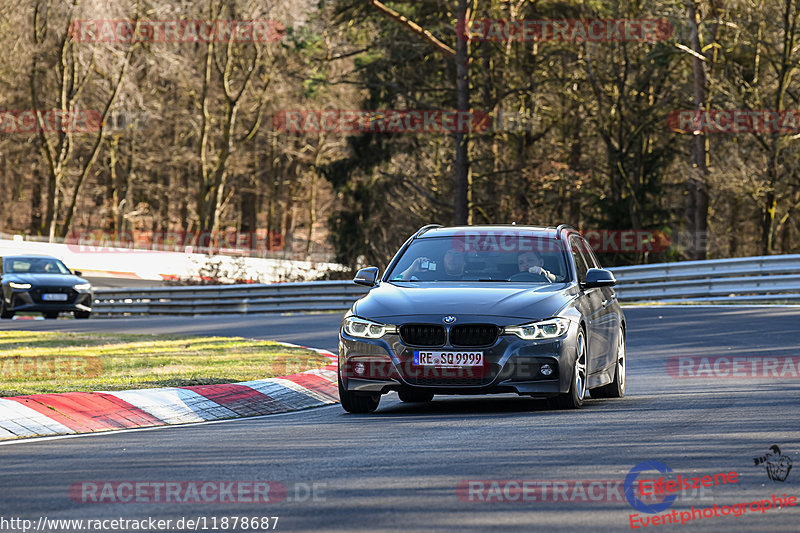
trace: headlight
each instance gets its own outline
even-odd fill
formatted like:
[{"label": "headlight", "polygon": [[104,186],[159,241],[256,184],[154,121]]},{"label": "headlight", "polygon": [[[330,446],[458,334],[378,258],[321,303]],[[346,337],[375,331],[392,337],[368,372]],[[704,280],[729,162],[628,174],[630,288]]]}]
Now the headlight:
[{"label": "headlight", "polygon": [[344,319],[344,331],[348,334],[355,337],[376,339],[381,337],[385,334],[390,333],[396,333],[397,329],[396,326],[390,326],[351,316]]},{"label": "headlight", "polygon": [[513,334],[524,340],[550,339],[559,337],[565,333],[569,327],[569,320],[562,318],[556,318],[539,322],[517,326],[504,327],[504,334]]},{"label": "headlight", "polygon": [[87,290],[91,289],[91,284],[89,283],[84,283],[80,284],[77,284],[72,287],[76,290]]},{"label": "headlight", "polygon": [[13,289],[30,289],[32,284],[28,283],[23,283],[9,282],[9,286]]}]

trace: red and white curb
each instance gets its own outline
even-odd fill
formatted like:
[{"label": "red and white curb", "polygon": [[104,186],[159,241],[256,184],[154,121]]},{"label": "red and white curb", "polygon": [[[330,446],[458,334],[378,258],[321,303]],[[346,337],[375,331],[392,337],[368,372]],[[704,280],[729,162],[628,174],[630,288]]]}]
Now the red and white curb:
[{"label": "red and white curb", "polygon": [[325,367],[281,377],[227,384],[103,392],[78,392],[34,395],[0,398],[0,440],[97,432],[200,422],[288,412],[339,402],[337,383],[337,356],[329,352],[310,348],[331,359],[331,363]]}]

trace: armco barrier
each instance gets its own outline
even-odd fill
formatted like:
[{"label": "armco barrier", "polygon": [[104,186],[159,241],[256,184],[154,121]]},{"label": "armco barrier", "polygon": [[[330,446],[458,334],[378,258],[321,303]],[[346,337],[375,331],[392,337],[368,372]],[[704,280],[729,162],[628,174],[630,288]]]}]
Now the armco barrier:
[{"label": "armco barrier", "polygon": [[[697,303],[800,302],[800,255],[784,255],[670,263],[612,268],[619,282],[616,289],[620,301],[627,302]],[[271,313],[345,310],[369,290],[348,280],[258,285],[251,284],[239,285],[168,287],[138,289],[99,289],[95,291],[94,314],[99,315],[145,314],[184,315],[239,313]]]},{"label": "armco barrier", "polygon": [[93,310],[96,315],[144,314],[185,315],[210,314],[290,312],[346,310],[356,300],[369,290],[365,287],[357,285],[350,281],[321,281],[310,282],[271,284],[252,284],[150,288],[140,289],[96,289]]},{"label": "armco barrier", "polygon": [[699,261],[693,261],[611,268],[618,280],[618,295],[621,301],[631,302],[646,301],[671,302],[726,303],[762,302],[767,303],[800,301],[800,255],[779,255]]}]

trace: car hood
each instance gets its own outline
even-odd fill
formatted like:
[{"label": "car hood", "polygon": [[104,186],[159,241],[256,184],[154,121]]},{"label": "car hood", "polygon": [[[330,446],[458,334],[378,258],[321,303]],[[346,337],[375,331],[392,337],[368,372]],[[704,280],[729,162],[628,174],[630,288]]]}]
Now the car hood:
[{"label": "car hood", "polygon": [[75,275],[67,274],[29,274],[9,273],[3,275],[3,281],[7,282],[11,281],[19,283],[30,283],[33,287],[42,286],[57,286],[62,287],[85,283],[89,283],[85,279]]},{"label": "car hood", "polygon": [[422,282],[384,282],[374,288],[363,298],[356,302],[354,312],[358,316],[379,321],[391,322],[391,318],[430,315],[434,316],[453,315],[493,316],[536,320],[553,316],[566,304],[573,299],[576,292],[574,285],[561,283],[544,285],[525,283],[455,282]]}]

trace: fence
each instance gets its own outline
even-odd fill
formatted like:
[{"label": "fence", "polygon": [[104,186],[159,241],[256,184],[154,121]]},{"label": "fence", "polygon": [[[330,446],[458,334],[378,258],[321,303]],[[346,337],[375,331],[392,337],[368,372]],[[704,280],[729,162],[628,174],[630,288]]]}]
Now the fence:
[{"label": "fence", "polygon": [[612,268],[618,280],[618,294],[621,301],[633,302],[642,301],[677,302],[730,302],[734,303],[753,302],[771,303],[800,300],[800,255],[780,255],[700,261],[694,261]]},{"label": "fence", "polygon": [[[777,303],[800,301],[800,254],[670,263],[612,268],[618,280],[617,293],[621,302],[700,303],[743,303],[754,302]],[[101,315],[144,314],[193,315],[204,314],[327,311],[344,311],[369,290],[350,281],[321,281],[314,282],[255,285],[194,286],[139,289],[99,289],[95,291],[94,314]]]}]

